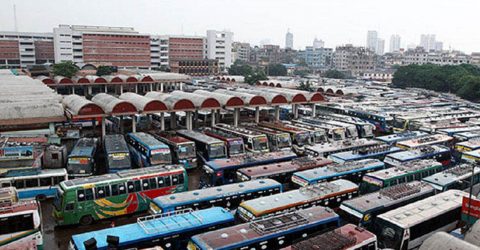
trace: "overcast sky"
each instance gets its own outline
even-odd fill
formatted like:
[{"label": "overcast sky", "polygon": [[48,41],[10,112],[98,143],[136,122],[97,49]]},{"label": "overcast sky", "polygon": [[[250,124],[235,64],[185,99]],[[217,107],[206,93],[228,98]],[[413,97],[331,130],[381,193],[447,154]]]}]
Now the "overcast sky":
[{"label": "overcast sky", "polygon": [[298,49],[311,44],[315,37],[324,40],[327,47],[348,43],[365,47],[367,30],[377,30],[381,38],[385,39],[385,51],[388,51],[390,36],[398,33],[402,39],[402,48],[412,43],[419,44],[420,34],[428,33],[436,34],[437,40],[444,41],[444,49],[452,48],[468,52],[480,51],[480,14],[480,0],[405,0],[401,1],[383,0],[209,0],[0,0],[0,31],[14,31],[13,4],[16,4],[18,25],[18,31],[39,32],[52,32],[53,27],[63,24],[73,24],[134,27],[138,32],[156,34],[168,34],[205,35],[207,29],[229,30],[234,32],[234,40],[249,42],[254,45],[266,41],[284,46],[285,42],[285,34],[288,28],[294,35],[294,47]]}]

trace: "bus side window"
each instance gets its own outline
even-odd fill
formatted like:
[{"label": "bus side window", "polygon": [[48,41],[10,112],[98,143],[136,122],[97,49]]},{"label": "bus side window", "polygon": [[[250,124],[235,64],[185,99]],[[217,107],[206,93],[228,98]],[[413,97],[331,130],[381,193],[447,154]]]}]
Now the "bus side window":
[{"label": "bus side window", "polygon": [[49,177],[45,178],[41,178],[40,181],[40,186],[51,186],[52,184],[52,179]]},{"label": "bus side window", "polygon": [[398,179],[398,183],[400,184],[405,182],[406,177],[402,177]]},{"label": "bus side window", "polygon": [[100,198],[105,198],[107,195],[105,189],[105,187],[96,187],[95,190],[95,195],[97,199]]},{"label": "bus side window", "polygon": [[77,200],[78,202],[85,201],[85,190],[83,190],[79,189],[78,191],[77,189]]},{"label": "bus side window", "polygon": [[149,184],[149,180],[148,179],[144,179],[143,178],[142,183],[143,190],[149,190],[150,188]]},{"label": "bus side window", "polygon": [[178,177],[179,176],[176,175],[172,176],[172,185],[177,185],[179,181],[178,182]]},{"label": "bus side window", "polygon": [[1,185],[2,189],[4,187],[10,187],[11,186],[10,182],[5,182],[1,183]]},{"label": "bus side window", "polygon": [[159,189],[160,187],[164,187],[165,185],[164,177],[160,176],[156,179],[158,179],[158,185]]},{"label": "bus side window", "polygon": [[27,188],[34,187],[38,187],[38,179],[36,178],[32,178],[34,179],[26,179],[25,182]]},{"label": "bus side window", "polygon": [[134,180],[135,192],[139,192],[142,191],[141,184],[140,180],[136,180],[135,182]]},{"label": "bus side window", "polygon": [[125,183],[121,183],[119,184],[118,185],[118,192],[120,195],[128,193],[127,192],[127,190],[125,186]]},{"label": "bus side window", "polygon": [[413,181],[414,177],[413,175],[408,175],[407,178],[408,183],[409,182]]},{"label": "bus side window", "polygon": [[112,184],[111,186],[111,190],[112,196],[115,196],[119,194],[118,185],[119,184]]},{"label": "bus side window", "polygon": [[16,180],[14,181],[14,185],[17,189],[21,189],[25,187],[24,182],[24,180]]},{"label": "bus side window", "polygon": [[135,192],[134,183],[133,181],[128,181],[127,184],[127,188],[129,193],[133,193]]},{"label": "bus side window", "polygon": [[172,185],[171,182],[171,176],[166,176],[164,177],[165,181],[165,185],[167,186],[171,186]]},{"label": "bus side window", "polygon": [[184,182],[184,176],[185,175],[182,174],[178,175],[178,182],[179,184],[183,184]]},{"label": "bus side window", "polygon": [[151,189],[156,189],[157,187],[157,182],[156,178],[153,178],[149,179],[149,185]]},{"label": "bus side window", "polygon": [[421,180],[421,176],[420,173],[416,173],[415,176],[415,180]]}]

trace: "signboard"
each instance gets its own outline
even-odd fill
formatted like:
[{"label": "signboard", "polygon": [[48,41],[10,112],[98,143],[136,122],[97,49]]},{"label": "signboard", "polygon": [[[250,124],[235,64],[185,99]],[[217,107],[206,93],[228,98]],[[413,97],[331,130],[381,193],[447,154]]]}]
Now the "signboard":
[{"label": "signboard", "polygon": [[[472,197],[471,201],[469,197],[463,197],[462,206],[462,213],[463,215],[472,217],[478,219],[480,218],[480,200],[477,199]],[[469,203],[471,207],[469,208]]]},{"label": "signboard", "polygon": [[18,146],[14,147],[10,147],[0,148],[0,160],[13,160],[28,159],[32,159],[34,158],[33,151],[33,146]]}]

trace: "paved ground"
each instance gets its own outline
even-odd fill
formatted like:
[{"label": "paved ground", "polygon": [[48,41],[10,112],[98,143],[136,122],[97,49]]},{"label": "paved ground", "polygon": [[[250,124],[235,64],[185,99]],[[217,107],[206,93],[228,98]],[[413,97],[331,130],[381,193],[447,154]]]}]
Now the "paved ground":
[{"label": "paved ground", "polygon": [[[68,244],[72,235],[90,231],[98,230],[110,227],[112,220],[107,220],[101,221],[89,226],[85,226],[77,225],[65,227],[55,227],[55,223],[52,215],[53,203],[52,205],[53,200],[48,200],[42,203],[43,231],[44,229],[44,249],[49,250],[63,250],[68,248]],[[189,190],[197,189],[199,184],[199,180],[202,173],[201,169],[197,169],[189,171]],[[136,218],[148,214],[138,214],[121,217],[114,219],[116,227],[117,226],[136,222]]]}]

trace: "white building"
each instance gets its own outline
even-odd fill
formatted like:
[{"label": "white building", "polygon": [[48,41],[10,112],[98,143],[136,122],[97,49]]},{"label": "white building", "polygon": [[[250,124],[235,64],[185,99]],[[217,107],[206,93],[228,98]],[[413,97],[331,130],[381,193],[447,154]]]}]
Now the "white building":
[{"label": "white building", "polygon": [[395,34],[390,37],[390,46],[389,52],[395,52],[400,50],[401,44],[401,37],[397,34]]},{"label": "white building", "polygon": [[217,59],[219,63],[219,67],[224,70],[230,67],[233,63],[232,51],[233,37],[233,32],[226,31],[207,30],[207,59]]},{"label": "white building", "polygon": [[376,54],[381,55],[385,54],[384,53],[385,41],[384,39],[377,39],[377,41]]},{"label": "white building", "polygon": [[375,31],[371,30],[367,32],[367,36],[366,47],[371,50],[376,52],[377,47],[378,43],[378,35],[377,31]]},{"label": "white building", "polygon": [[[434,50],[436,50],[436,43],[437,43],[435,34],[422,34],[420,38],[420,44],[419,46],[423,48],[427,51]],[[443,48],[443,43],[442,46]]]},{"label": "white building", "polygon": [[154,35],[150,37],[151,64],[152,68],[161,67],[169,67],[169,36],[156,36]]},{"label": "white building", "polygon": [[316,49],[320,48],[324,48],[325,44],[323,40],[315,38],[313,42],[313,48]]},{"label": "white building", "polygon": [[251,48],[249,43],[235,42],[233,44],[233,60],[234,62],[237,60],[245,62],[248,62],[250,59],[251,52]]},{"label": "white building", "polygon": [[288,49],[293,49],[293,35],[289,30],[286,34],[285,41],[285,48]]},{"label": "white building", "polygon": [[35,64],[52,63],[54,62],[53,49],[53,33],[42,33],[20,32],[0,32],[0,66],[3,66],[11,68],[20,67],[24,67]]}]

